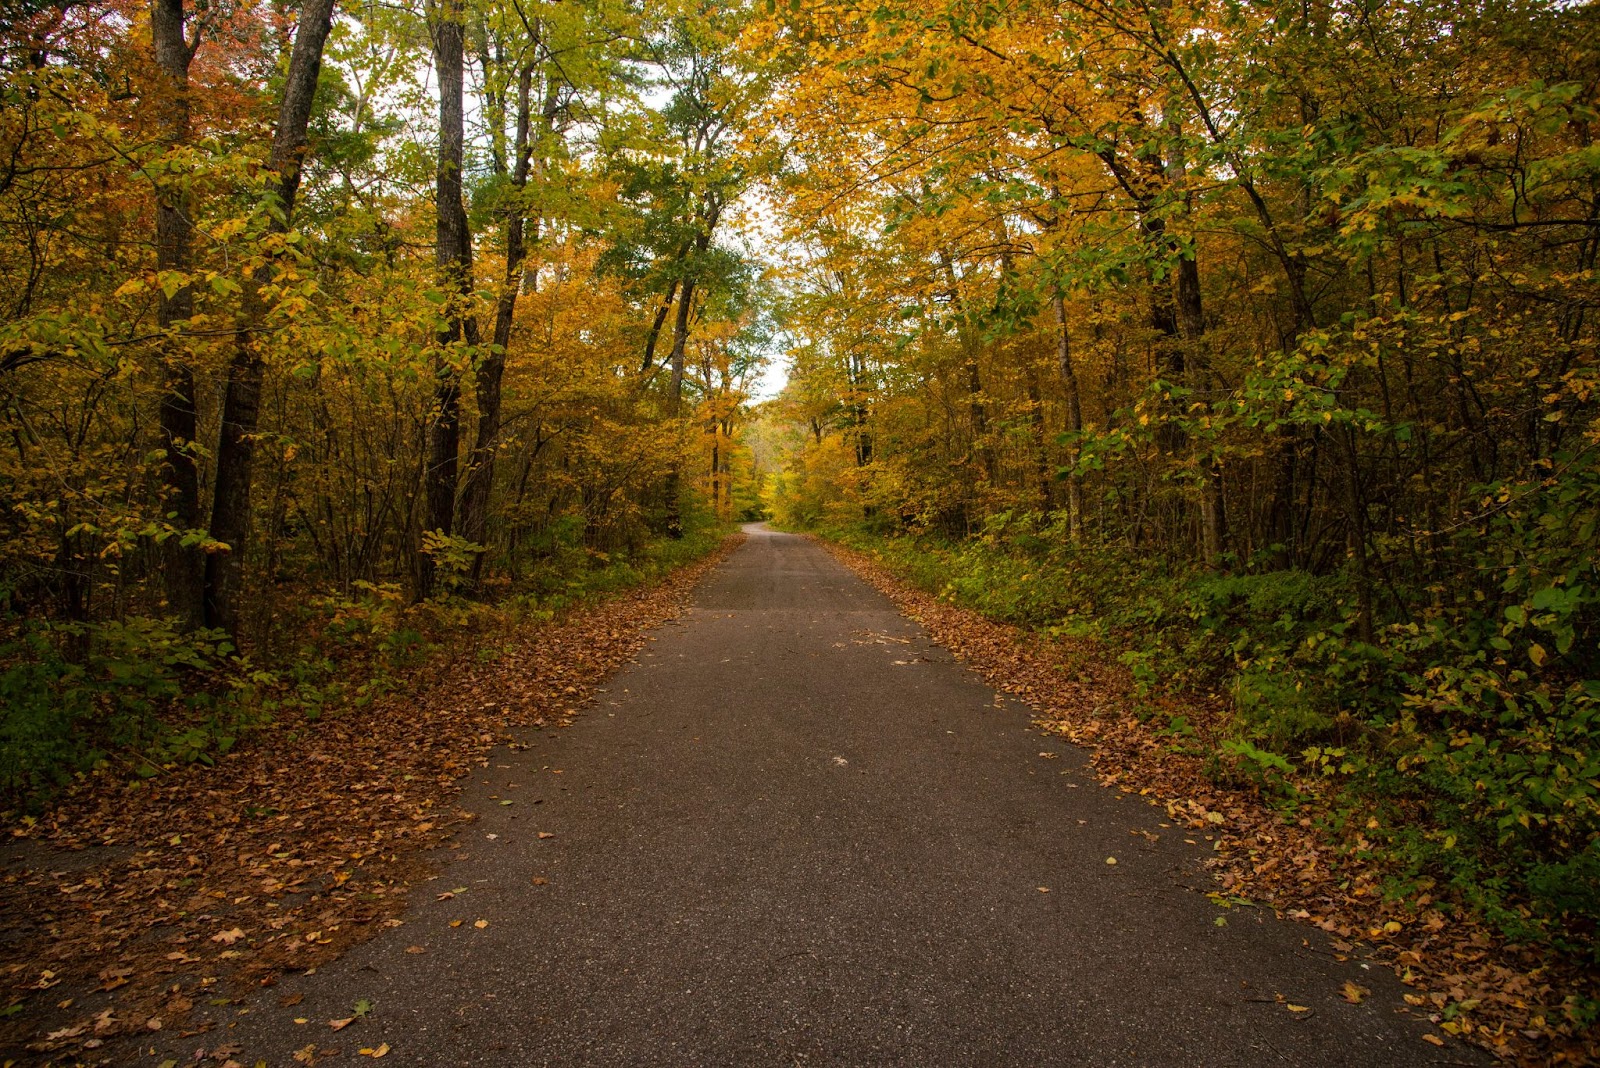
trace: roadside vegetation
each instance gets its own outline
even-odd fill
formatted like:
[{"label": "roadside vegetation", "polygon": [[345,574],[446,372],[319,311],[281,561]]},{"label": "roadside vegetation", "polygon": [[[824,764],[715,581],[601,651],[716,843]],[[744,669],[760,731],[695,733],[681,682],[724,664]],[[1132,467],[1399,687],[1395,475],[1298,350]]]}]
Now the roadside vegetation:
[{"label": "roadside vegetation", "polygon": [[10,644],[0,648],[0,702],[5,703],[4,734],[0,738],[0,790],[26,825],[74,784],[116,784],[149,779],[189,764],[211,765],[268,725],[313,730],[319,721],[359,713],[390,695],[408,693],[437,668],[461,660],[493,662],[513,635],[662,577],[712,552],[732,528],[707,516],[690,515],[681,538],[649,540],[631,555],[595,554],[575,545],[541,560],[518,582],[490,601],[449,594],[413,605],[398,584],[358,584],[352,596],[317,595],[281,609],[271,628],[276,638],[241,654],[224,630],[180,631],[168,620],[137,617],[95,624],[20,625]]}]

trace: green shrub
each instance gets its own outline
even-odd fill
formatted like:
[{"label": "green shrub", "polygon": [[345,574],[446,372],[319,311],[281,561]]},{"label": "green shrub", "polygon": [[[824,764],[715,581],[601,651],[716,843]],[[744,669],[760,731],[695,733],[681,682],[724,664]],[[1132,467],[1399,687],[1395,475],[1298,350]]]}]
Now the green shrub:
[{"label": "green shrub", "polygon": [[0,792],[8,805],[33,805],[76,775],[99,765],[110,753],[122,751],[149,752],[148,760],[191,760],[216,748],[222,737],[230,747],[237,733],[230,724],[238,718],[232,691],[250,683],[247,666],[232,657],[233,648],[221,631],[181,632],[167,620],[132,618],[96,624],[20,625],[17,638],[0,649]]}]

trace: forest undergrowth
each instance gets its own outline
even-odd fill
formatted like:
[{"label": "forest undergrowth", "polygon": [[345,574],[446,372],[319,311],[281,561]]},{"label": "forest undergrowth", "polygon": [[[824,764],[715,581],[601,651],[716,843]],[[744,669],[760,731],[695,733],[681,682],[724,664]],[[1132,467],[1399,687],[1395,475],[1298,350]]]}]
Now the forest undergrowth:
[{"label": "forest undergrowth", "polygon": [[[1367,679],[1366,702],[1342,691],[1343,711],[1322,719],[1303,693],[1351,684],[1323,666],[1294,662],[1293,647],[1328,623],[1315,609],[1337,609],[1338,590],[1326,583],[1258,583],[1203,574],[1164,573],[1115,550],[1074,553],[1026,522],[995,524],[988,537],[956,544],[835,529],[826,533],[829,549],[998,688],[1019,697],[1039,714],[1039,725],[1088,748],[1101,781],[1163,806],[1172,820],[1205,835],[1216,851],[1208,863],[1220,881],[1212,899],[1228,907],[1263,904],[1328,931],[1336,954],[1376,956],[1417,990],[1405,1000],[1444,1031],[1526,1064],[1585,1064],[1600,1056],[1593,894],[1579,880],[1559,884],[1547,875],[1563,855],[1541,854],[1535,841],[1509,841],[1486,812],[1528,803],[1513,776],[1451,785],[1447,774],[1485,776],[1448,761],[1422,771],[1428,753],[1459,751],[1448,734],[1398,736],[1385,717],[1379,682]],[[1272,663],[1273,693],[1261,694],[1253,664]],[[1404,684],[1391,677],[1390,705],[1403,703]],[[1283,723],[1299,707],[1303,719]]]},{"label": "forest undergrowth", "polygon": [[[354,684],[330,696],[315,715],[281,709],[210,760],[169,764],[148,778],[126,776],[130,763],[111,764],[73,783],[39,816],[12,814],[0,882],[0,913],[9,936],[0,945],[0,1057],[58,1064],[117,1063],[151,1030],[182,1029],[195,1004],[226,1006],[253,985],[271,986],[284,970],[313,968],[397,922],[408,888],[431,871],[427,851],[440,848],[471,815],[452,806],[462,777],[518,729],[566,726],[580,712],[594,685],[636,653],[651,628],[678,614],[691,587],[743,539],[721,527],[705,527],[637,559],[569,576],[559,587],[497,605],[423,605],[400,614],[433,642],[409,667],[395,667],[381,694]],[[347,660],[329,676],[360,679]],[[228,1057],[224,1039],[210,1052]]]},{"label": "forest undergrowth", "polygon": [[131,617],[94,623],[12,620],[0,622],[0,811],[26,823],[65,790],[97,778],[151,778],[193,762],[211,767],[252,733],[279,723],[291,731],[327,716],[365,709],[410,686],[441,660],[459,656],[465,639],[487,663],[501,656],[494,635],[509,635],[581,605],[655,579],[709,551],[728,530],[713,523],[692,526],[686,538],[650,540],[636,552],[599,553],[578,544],[557,545],[515,582],[494,580],[476,597],[457,587],[423,603],[411,605],[400,583],[355,582],[347,594],[329,590],[277,591],[262,640],[241,654],[224,630],[180,630],[171,618]]}]

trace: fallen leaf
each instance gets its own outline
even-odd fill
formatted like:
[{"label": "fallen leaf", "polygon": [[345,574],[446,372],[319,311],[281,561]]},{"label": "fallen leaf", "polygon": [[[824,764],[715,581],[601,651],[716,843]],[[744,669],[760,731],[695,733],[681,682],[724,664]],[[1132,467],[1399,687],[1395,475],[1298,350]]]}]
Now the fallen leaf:
[{"label": "fallen leaf", "polygon": [[235,928],[225,931],[213,935],[210,940],[215,943],[220,943],[226,945],[231,945],[235,942],[245,937],[245,933],[241,928],[235,927]]},{"label": "fallen leaf", "polygon": [[1050,893],[1050,888],[1046,886],[1039,886],[1035,889],[1041,893]]},{"label": "fallen leaf", "polygon": [[280,1007],[291,1007],[300,1004],[303,1000],[304,996],[303,992],[294,992],[282,996],[279,1000]]},{"label": "fallen leaf", "polygon": [[548,885],[548,878],[536,876],[531,879],[532,885],[539,886]]},{"label": "fallen leaf", "polygon": [[556,836],[553,832],[540,831],[537,836],[540,840],[554,838]]},{"label": "fallen leaf", "polygon": [[354,1022],[355,1017],[353,1016],[348,1018],[332,1020],[328,1021],[329,1027],[334,1031],[339,1031],[344,1029]]},{"label": "fallen leaf", "polygon": [[101,990],[109,991],[128,984],[129,978],[133,973],[132,968],[122,967],[110,967],[98,972],[98,978],[102,980]]},{"label": "fallen leaf", "polygon": [[310,1043],[293,1053],[293,1059],[301,1064],[310,1065],[315,1063],[316,1052],[317,1048],[314,1043]]},{"label": "fallen leaf", "polygon": [[483,929],[489,926],[489,922],[483,919],[475,920],[474,927],[478,929]]},{"label": "fallen leaf", "polygon": [[1443,1047],[1445,1044],[1444,1040],[1435,1035],[1430,1033],[1421,1036],[1424,1041],[1436,1046]]},{"label": "fallen leaf", "polygon": [[413,945],[406,948],[405,952],[409,954],[421,954],[427,952],[421,945]]},{"label": "fallen leaf", "polygon": [[1286,1007],[1290,1012],[1297,1013],[1305,1013],[1310,1011],[1309,1007],[1292,1003],[1287,1003]]},{"label": "fallen leaf", "polygon": [[1113,866],[1117,864],[1117,861],[1115,857],[1107,857],[1105,863]]},{"label": "fallen leaf", "polygon": [[453,928],[457,928],[461,926],[464,921],[459,919],[449,921],[449,926]]},{"label": "fallen leaf", "polygon": [[390,1052],[390,1047],[386,1042],[375,1048],[367,1047],[359,1049],[359,1054],[375,1058],[380,1058],[386,1055]]},{"label": "fallen leaf", "polygon": [[1342,988],[1342,995],[1350,1004],[1360,1004],[1372,991],[1351,981],[1346,981]]}]

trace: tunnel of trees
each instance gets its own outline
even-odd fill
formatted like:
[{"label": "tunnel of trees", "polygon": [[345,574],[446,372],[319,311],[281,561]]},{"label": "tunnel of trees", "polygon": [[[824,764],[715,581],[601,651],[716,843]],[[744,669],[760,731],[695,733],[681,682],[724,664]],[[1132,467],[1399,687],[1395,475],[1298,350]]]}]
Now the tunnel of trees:
[{"label": "tunnel of trees", "polygon": [[[1509,933],[1591,953],[1600,912],[1600,330],[1600,28],[1593,6],[1550,0],[936,0],[659,0],[149,0],[20,0],[0,19],[0,790],[19,811],[124,751],[142,751],[147,769],[224,752],[253,716],[298,714],[358,696],[349,664],[400,664],[440,618],[498,604],[533,611],[703,550],[735,521],[763,517],[863,546],[936,594],[1055,637],[1105,643],[1171,745],[1206,744],[1213,773],[1296,806],[1320,782],[1332,835],[1368,828],[1400,895],[1447,886]],[[1162,719],[1157,694],[1201,693],[1223,710],[1198,742],[1188,719]],[[764,400],[757,383],[778,360],[788,383]]]}]

